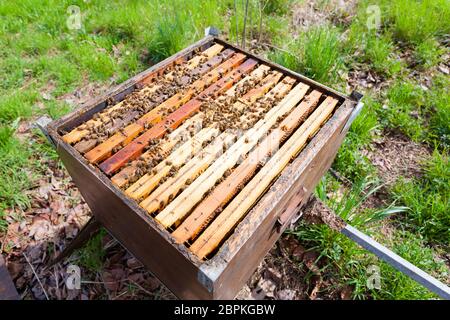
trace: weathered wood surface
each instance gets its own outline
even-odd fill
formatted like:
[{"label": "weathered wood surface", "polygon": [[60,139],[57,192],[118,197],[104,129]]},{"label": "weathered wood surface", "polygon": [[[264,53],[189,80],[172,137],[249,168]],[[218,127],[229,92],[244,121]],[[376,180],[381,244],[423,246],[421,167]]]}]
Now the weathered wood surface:
[{"label": "weathered wood surface", "polygon": [[[191,133],[191,129],[194,134],[201,130],[204,114],[201,112],[189,119],[184,123],[168,135],[168,140],[157,145],[158,151],[161,149],[165,152],[169,152],[175,145],[182,141],[186,141],[188,139],[187,135]],[[112,177],[111,180],[116,186],[121,187],[125,186],[136,173],[139,167],[136,160],[126,165],[123,169]],[[152,148],[141,155],[142,160],[146,162],[151,161],[154,156]],[[165,147],[170,145],[170,150]]]},{"label": "weathered wood surface", "polygon": [[233,134],[225,132],[220,135],[220,136],[201,152],[182,167],[175,176],[168,179],[160,186],[148,197],[139,204],[150,214],[165,206],[182,188],[186,187],[187,182],[192,181],[212,163],[223,151],[227,146],[231,145],[235,138]]},{"label": "weathered wood surface", "polygon": [[[192,181],[206,169],[217,157],[217,152],[212,155],[203,155],[198,159],[194,159],[179,170],[182,174],[177,175],[177,183],[171,183],[166,182],[162,187],[164,187],[166,191],[153,194],[148,198],[144,200],[141,204],[149,213],[152,213],[163,206],[160,204],[166,204],[171,198],[175,197],[180,189],[185,186],[187,181]],[[276,84],[280,78],[282,74],[276,73],[268,76],[264,79],[262,85],[255,90],[250,90],[251,92],[247,99],[253,98],[255,96],[260,97],[272,86]],[[232,139],[236,139],[236,135],[231,134]]]},{"label": "weathered wood surface", "polygon": [[190,140],[186,142],[169,156],[166,160],[160,163],[153,169],[151,173],[148,173],[143,176],[125,191],[127,195],[134,199],[141,199],[147,196],[158,184],[161,180],[169,174],[172,169],[183,165],[196,154],[202,150],[203,143],[207,142],[218,135],[219,133],[217,126],[202,129],[201,131]]},{"label": "weathered wood surface", "polygon": [[154,218],[165,227],[168,227],[178,222],[185,217],[188,212],[201,200],[206,192],[215,184],[217,180],[223,176],[226,171],[234,166],[241,157],[251,150],[276,122],[279,118],[291,110],[303,97],[306,93],[309,87],[307,85],[300,83],[276,106],[275,106],[260,120],[249,130],[243,134],[235,144],[229,149],[212,165],[199,177],[163,210]]},{"label": "weathered wood surface", "polygon": [[328,97],[313,113],[262,168],[256,175],[206,229],[191,246],[190,250],[196,254],[199,258],[204,258],[214,250],[232,230],[235,226],[270,185],[274,178],[278,176],[285,167],[300,151],[308,140],[322,125],[332,112],[338,101],[332,97]]},{"label": "weathered wood surface", "polygon": [[165,118],[165,119],[144,133],[132,142],[111,157],[106,160],[99,165],[100,169],[108,175],[113,173],[130,160],[134,159],[141,154],[143,149],[153,140],[161,137],[166,133],[169,128],[174,129],[180,125],[185,120],[189,117],[198,112],[201,105],[203,97],[212,96],[216,96],[225,90],[229,88],[245,74],[251,71],[257,64],[256,60],[249,59],[235,69],[231,71],[221,79],[204,90],[198,97],[191,100]]},{"label": "weathered wood surface", "polygon": [[[202,57],[206,57],[211,58],[218,54],[223,48],[223,45],[216,44],[205,50],[201,55],[197,55],[187,62],[185,67],[186,71],[194,70],[201,61]],[[123,108],[124,101],[123,100],[115,105],[99,113],[99,119],[91,119],[86,122],[83,126],[89,126],[93,128],[97,128],[103,123],[105,123],[113,112],[118,111]],[[83,128],[79,126],[63,136],[64,141],[70,144],[77,142],[83,138],[90,133],[90,130]],[[152,83],[152,85],[145,87],[141,90],[140,90],[139,94],[145,97],[155,93],[161,87],[161,83]],[[165,77],[166,80],[170,79],[170,77],[173,77],[173,72],[169,72]],[[230,55],[232,52],[230,49]]]},{"label": "weathered wood surface", "polygon": [[215,187],[211,194],[201,202],[179,227],[171,234],[179,244],[192,239],[198,235],[204,226],[218,214],[217,210],[223,206],[252,178],[258,167],[263,165],[267,158],[271,156],[288,135],[297,127],[314,108],[318,102],[321,95],[320,91],[313,91],[284,119],[276,129],[271,132],[269,136],[265,138],[255,150],[251,152],[247,158],[221,183]]}]

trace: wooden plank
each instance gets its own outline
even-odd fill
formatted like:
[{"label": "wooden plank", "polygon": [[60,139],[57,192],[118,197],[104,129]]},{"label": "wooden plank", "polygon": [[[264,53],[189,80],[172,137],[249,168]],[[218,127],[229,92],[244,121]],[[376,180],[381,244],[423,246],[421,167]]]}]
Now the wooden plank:
[{"label": "wooden plank", "polygon": [[181,168],[175,176],[170,178],[159,187],[148,197],[139,204],[150,214],[156,211],[163,206],[183,188],[184,188],[189,181],[196,178],[193,174],[194,172],[198,174],[208,167],[209,164],[222,154],[224,148],[232,144],[235,138],[233,134],[225,132],[212,142],[198,155],[192,159],[185,165]]},{"label": "wooden plank", "polygon": [[[190,135],[190,128],[192,128],[192,133],[194,134],[198,132],[201,128],[204,114],[200,112],[196,115],[188,120],[168,135],[168,141],[172,146],[175,145],[181,141],[187,140],[187,135]],[[138,162],[139,161],[135,160],[130,163],[119,172],[112,177],[111,180],[116,186],[121,187],[125,186],[129,182],[130,178],[134,176],[138,168]],[[150,149],[141,155],[142,160],[146,161],[150,161],[153,157],[153,149]]]},{"label": "wooden plank", "polygon": [[187,68],[188,70],[192,70],[198,66],[202,61],[203,58],[210,58],[216,55],[223,50],[223,46],[219,44],[215,44],[208,48],[198,55],[194,56],[193,58],[189,60],[187,64]]},{"label": "wooden plank", "polygon": [[132,160],[139,156],[144,148],[153,140],[161,137],[166,133],[168,129],[174,129],[180,125],[185,120],[192,115],[199,111],[203,99],[208,96],[216,96],[225,90],[229,88],[245,74],[251,71],[256,66],[257,61],[252,59],[248,59],[236,69],[230,72],[221,79],[203,91],[197,98],[193,99],[172,113],[163,121],[159,123],[143,134],[111,157],[100,164],[100,169],[107,174],[112,174],[130,160]]},{"label": "wooden plank", "polygon": [[[88,120],[84,125],[79,126],[63,136],[63,140],[68,143],[72,144],[77,142],[90,133],[91,131],[84,127],[89,127],[96,128],[107,121],[112,113],[119,110],[123,107],[124,101],[123,99],[122,101],[98,114],[100,119],[92,119]],[[200,54],[202,55],[197,55],[187,62],[185,67],[185,71],[193,70],[202,61],[201,59],[205,57],[212,58],[222,51],[223,46],[219,44],[215,44]],[[141,90],[138,94],[144,97],[148,96],[154,93],[161,88],[161,84],[157,83],[153,83],[151,86],[145,87]],[[167,79],[174,75],[172,70],[164,77]],[[231,52],[233,50],[228,50]]]},{"label": "wooden plank", "polygon": [[[97,163],[107,158],[115,148],[121,145],[123,146],[128,144],[138,135],[145,130],[147,125],[155,124],[161,121],[165,112],[169,112],[188,102],[195,93],[202,90],[217,80],[224,73],[230,70],[243,62],[245,58],[245,56],[241,54],[235,54],[235,55],[211,71],[202,78],[196,81],[186,90],[177,93],[144,115],[136,122],[129,125],[122,131],[118,132],[99,145],[84,155],[92,163]],[[221,59],[216,62],[219,63]]]},{"label": "wooden plank", "polygon": [[[171,197],[175,197],[180,189],[180,185],[167,185],[167,190],[164,192],[160,192],[160,194],[153,194],[148,197],[143,203],[143,208],[144,206],[148,213],[152,213],[158,209],[162,208],[161,204],[166,204]],[[212,163],[215,159],[215,157],[205,157],[196,163],[196,159],[192,162],[187,163],[184,167],[179,170],[183,172],[183,180],[185,181],[189,180],[192,181]],[[279,80],[281,76],[278,72],[274,72],[266,77],[262,83],[261,88],[265,88],[265,90],[259,90],[253,91],[253,95],[261,96],[271,87],[267,85],[269,82],[273,85]],[[256,75],[261,77],[265,74],[260,72]],[[233,134],[233,138],[237,138],[235,134]],[[154,188],[153,183],[150,187]],[[145,189],[140,191],[149,191]]]},{"label": "wooden plank", "polygon": [[175,240],[180,243],[190,240],[197,236],[205,225],[213,219],[218,210],[223,206],[244,186],[246,182],[252,178],[257,169],[278,147],[283,140],[307,117],[317,104],[321,95],[319,91],[314,90],[284,119],[276,129],[271,132],[269,136],[265,138],[255,150],[251,152],[247,158],[221,183],[217,186],[209,196],[203,200],[177,229],[172,234]]},{"label": "wooden plank", "polygon": [[[198,188],[197,192],[205,192],[205,188],[211,184],[214,184],[213,179],[206,181],[199,182],[200,178],[206,180],[205,176],[213,174],[219,175],[223,174],[226,167],[228,165],[227,160],[237,161],[241,156],[240,152],[248,151],[256,142],[259,138],[255,132],[261,127],[264,122],[264,119],[258,122],[252,129],[253,131],[247,132],[245,136],[241,138],[233,148],[234,151],[227,151],[221,158],[198,179],[193,184]],[[163,210],[156,218],[161,223],[166,227],[177,222],[185,215],[189,208],[186,208],[186,212],[180,210],[176,215],[168,211],[183,197],[187,196],[187,192],[183,192],[179,197],[170,203],[168,207]],[[284,80],[271,90],[267,96],[272,97],[276,95],[281,95],[281,97],[290,90],[295,80],[290,78]],[[300,86],[284,100],[286,102],[290,100],[300,88],[306,92],[307,88]],[[274,111],[278,110],[279,105],[267,113],[266,120],[274,116]],[[271,125],[266,125],[264,130],[269,130]],[[246,118],[246,114],[239,119],[242,121]],[[234,106],[236,107],[243,103],[238,102]],[[249,136],[252,136],[254,140],[250,141]],[[188,187],[189,190],[193,190],[193,187]],[[240,146],[241,150],[237,150],[238,146]],[[300,94],[304,94],[304,92],[299,92]],[[260,131],[260,135],[264,134]],[[219,165],[219,169],[215,167]],[[277,114],[275,118],[279,117]],[[243,148],[248,148],[244,150]]]},{"label": "wooden plank", "polygon": [[[158,174],[148,174],[144,176],[136,182],[127,190],[130,197],[137,199],[142,197],[146,197],[156,186],[163,177],[167,174],[166,170],[161,169],[163,168],[158,168]],[[240,81],[235,85],[224,93],[224,96],[229,96],[230,91],[238,95],[237,89],[241,90],[241,86],[245,86],[245,83],[251,82],[254,83],[261,80],[268,69],[268,66],[262,65],[255,69],[251,74]],[[219,99],[223,98],[223,96],[220,96]],[[172,163],[177,161],[171,160]],[[213,124],[217,126],[217,123]]]},{"label": "wooden plank", "polygon": [[[196,166],[195,162],[189,170],[184,172],[184,178],[192,181],[212,163],[216,159],[211,157],[206,160],[201,162],[202,163]],[[260,96],[264,95],[265,91],[271,87],[267,85],[269,78],[272,86],[281,78],[281,73],[275,72],[266,77],[262,84],[261,88],[265,88],[265,90],[259,90],[253,91],[253,94]],[[169,189],[165,193],[154,200],[155,203],[167,203],[170,198],[168,197],[175,197],[178,192],[178,186],[169,186]],[[160,210],[162,205],[156,206],[157,205],[148,206],[148,204],[145,208],[147,212],[152,213],[159,208]],[[152,195],[148,198],[153,198],[156,196]],[[190,163],[185,166],[189,167]],[[235,134],[232,135],[236,138]],[[182,168],[183,171],[186,168]],[[240,104],[239,102],[236,103]],[[232,105],[235,106],[236,104]]]},{"label": "wooden plank", "polygon": [[294,88],[278,105],[274,107],[260,120],[249,130],[225,153],[183,192],[154,218],[166,228],[181,221],[186,215],[203,197],[208,190],[213,187],[217,180],[223,176],[227,170],[232,168],[236,164],[238,160],[253,148],[257,143],[270,129],[275,124],[279,117],[290,111],[303,97],[306,93],[309,87],[301,83]]},{"label": "wooden plank", "polygon": [[165,161],[159,164],[149,173],[147,173],[126,190],[127,195],[134,199],[140,199],[146,197],[158,184],[161,180],[169,174],[172,169],[183,165],[197,153],[201,151],[203,143],[207,142],[219,134],[219,131],[217,127],[210,127],[202,129],[200,132],[191,139],[183,144],[180,148],[176,149]]},{"label": "wooden plank", "polygon": [[325,100],[288,140],[279,150],[243,189],[194,242],[189,249],[201,259],[205,258],[209,254],[217,247],[239,222],[258,199],[270,185],[270,184],[280,173],[289,162],[292,159],[297,156],[308,140],[331,114],[338,101],[331,97],[327,97]]},{"label": "wooden plank", "polygon": [[[219,250],[208,262],[204,262],[200,268],[207,278],[214,279],[215,299],[231,299],[248,279],[285,229],[286,225],[278,227],[277,220],[281,217],[286,215],[288,210],[294,206],[301,208],[317,184],[329,168],[346,133],[341,131],[354,108],[354,104],[347,100],[336,109],[333,115],[293,161],[287,166],[276,180],[241,221],[227,240],[221,245]],[[292,210],[292,218],[299,212]]]},{"label": "wooden plank", "polygon": [[255,83],[255,81],[259,81],[261,79],[266,75],[264,74],[269,72],[270,68],[269,66],[262,64],[264,65],[261,65],[254,71],[249,75],[245,77],[238,82],[232,87],[228,90],[226,91],[224,95],[230,97],[240,97],[241,95],[241,91],[244,90],[246,85]]}]

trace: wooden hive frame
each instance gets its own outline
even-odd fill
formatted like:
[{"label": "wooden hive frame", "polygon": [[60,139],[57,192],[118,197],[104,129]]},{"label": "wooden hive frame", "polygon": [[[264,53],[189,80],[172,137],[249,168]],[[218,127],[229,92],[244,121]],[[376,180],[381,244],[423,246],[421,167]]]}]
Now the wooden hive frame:
[{"label": "wooden hive frame", "polygon": [[[332,162],[348,128],[347,124],[358,101],[296,73],[252,54],[216,37],[209,36],[132,78],[104,95],[89,102],[77,110],[48,125],[48,131],[63,162],[97,220],[126,248],[180,298],[210,299],[233,298],[304,203]],[[136,157],[151,157],[144,147],[152,139],[163,136],[170,128],[175,129],[158,148],[165,156],[174,150],[172,160],[185,167],[189,162],[178,135],[177,125],[186,126],[186,121],[192,123],[206,115],[198,112],[203,98],[220,94],[234,96],[240,93],[239,83],[250,79],[250,74],[260,78],[256,87],[233,103],[232,108],[245,108],[262,95],[289,88],[297,93],[282,97],[278,111],[271,109],[261,121],[256,123],[251,135],[242,137],[233,144],[225,161],[216,161],[206,170],[199,164],[197,169],[186,169],[190,176],[201,176],[176,198],[178,202],[171,202],[153,218],[135,199],[146,199],[172,165],[172,161],[158,165],[156,174],[144,176],[140,182],[129,182],[128,176],[138,170]],[[144,119],[127,126],[125,130],[108,138],[109,142],[75,147],[82,140],[70,131],[88,121],[96,125],[95,114],[100,114],[101,121],[108,116],[108,102],[112,99],[120,104],[125,97],[137,89],[146,94],[158,85],[158,76],[170,77],[170,73],[163,74],[164,70],[181,62],[190,69],[204,75],[175,98],[166,97],[164,101],[158,101],[146,111]],[[212,214],[204,216],[201,208],[216,208],[233,198],[232,206],[219,213],[203,234],[189,244],[189,239],[198,234],[204,223],[193,223],[189,218],[185,220],[186,212],[193,208],[196,215],[209,222]],[[201,144],[219,136],[225,139],[237,140],[231,133],[222,133],[214,126],[193,132],[196,141]],[[214,186],[217,177],[230,168],[235,168],[227,182],[236,184],[218,185],[222,191],[220,199],[202,198],[207,190]],[[271,144],[255,144],[270,129],[270,133],[266,140],[284,142],[281,153],[275,153]],[[257,163],[246,160],[239,164],[236,154],[256,154]],[[255,64],[270,66],[270,73],[257,76]],[[199,49],[210,54],[207,66],[194,52]],[[270,168],[264,165],[260,171],[257,162],[274,154],[269,160]],[[171,234],[170,226],[187,226],[186,232],[177,231]],[[196,190],[191,200],[181,196],[188,190]],[[214,58],[220,49],[229,56],[223,59]],[[160,114],[162,106],[170,105],[169,114]],[[232,51],[234,59],[232,66],[225,65]],[[161,190],[164,200],[170,199],[170,192]],[[277,125],[276,115],[284,115],[284,120]],[[259,189],[257,196],[251,196],[254,189]],[[319,102],[319,95],[327,95],[323,99]],[[242,186],[254,175],[247,186]],[[220,231],[219,226],[230,226]],[[202,149],[194,144],[195,151]],[[129,184],[126,193],[122,189]]]}]

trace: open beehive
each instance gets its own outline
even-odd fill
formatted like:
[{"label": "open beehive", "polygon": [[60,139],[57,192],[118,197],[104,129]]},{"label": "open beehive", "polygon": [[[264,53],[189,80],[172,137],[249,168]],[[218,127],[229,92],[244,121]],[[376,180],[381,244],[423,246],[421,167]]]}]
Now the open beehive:
[{"label": "open beehive", "polygon": [[180,298],[232,298],[256,267],[329,167],[345,134],[344,126],[357,102],[320,84],[212,37],[207,37],[189,48],[136,76],[109,93],[50,125],[49,132],[65,165],[97,219],[130,251],[140,260]]}]

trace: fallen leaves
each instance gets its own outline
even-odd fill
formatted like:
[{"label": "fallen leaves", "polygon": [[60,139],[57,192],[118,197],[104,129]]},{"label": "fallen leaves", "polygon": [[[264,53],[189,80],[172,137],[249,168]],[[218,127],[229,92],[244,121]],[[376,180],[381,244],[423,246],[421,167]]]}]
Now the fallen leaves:
[{"label": "fallen leaves", "polygon": [[45,239],[47,237],[53,237],[52,224],[49,220],[48,217],[42,216],[38,216],[33,218],[32,223],[29,227],[29,237],[33,238],[38,241],[41,240]]},{"label": "fallen leaves", "polygon": [[380,177],[387,186],[393,185],[401,175],[408,178],[414,177],[418,177],[421,175],[422,171],[420,164],[424,159],[430,155],[430,150],[424,145],[412,141],[399,133],[394,135],[385,135],[382,139],[375,142],[375,147],[371,150],[365,150],[363,154],[367,156],[372,163],[377,169]]},{"label": "fallen leaves", "polygon": [[351,287],[340,289],[338,281],[330,277],[330,274],[322,274],[321,269],[326,262],[324,258],[320,258],[317,252],[305,249],[298,241],[295,237],[285,234],[279,240],[275,246],[268,254],[242,290],[238,294],[237,299],[267,299],[274,300],[321,299],[339,299],[351,296]]}]

